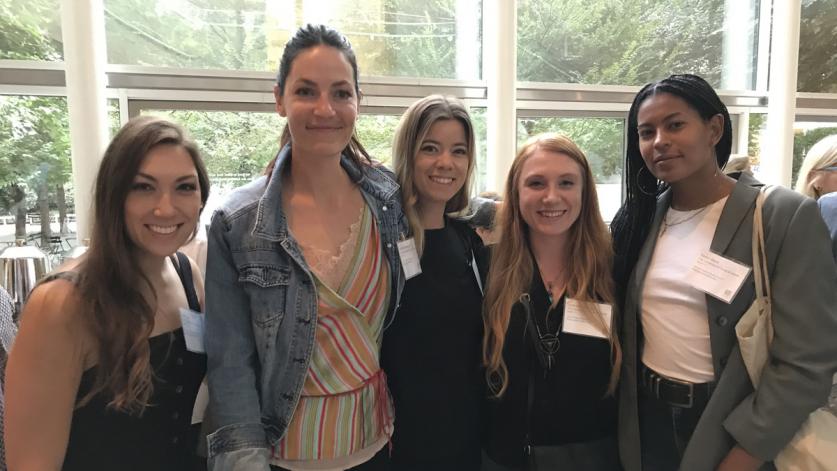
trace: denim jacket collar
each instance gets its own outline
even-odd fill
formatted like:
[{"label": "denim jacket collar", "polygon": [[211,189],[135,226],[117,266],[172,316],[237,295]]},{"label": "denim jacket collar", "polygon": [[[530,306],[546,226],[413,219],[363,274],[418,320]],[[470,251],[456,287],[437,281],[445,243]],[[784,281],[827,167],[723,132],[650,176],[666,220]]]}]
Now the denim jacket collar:
[{"label": "denim jacket collar", "polygon": [[[291,159],[291,147],[288,143],[278,153],[274,167],[265,191],[259,200],[254,228],[253,235],[271,241],[280,241],[288,238],[288,231],[287,220],[283,212],[281,196],[282,186],[282,172]],[[351,179],[357,183],[365,193],[381,201],[389,201],[398,190],[398,184],[388,176],[372,165],[358,166],[348,155],[342,154],[340,163]]]}]

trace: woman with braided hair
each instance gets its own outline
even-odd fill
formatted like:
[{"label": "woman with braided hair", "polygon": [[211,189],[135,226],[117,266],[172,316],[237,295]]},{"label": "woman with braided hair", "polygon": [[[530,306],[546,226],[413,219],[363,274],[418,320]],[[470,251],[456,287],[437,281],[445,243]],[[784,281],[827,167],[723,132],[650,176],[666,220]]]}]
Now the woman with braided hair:
[{"label": "woman with braided hair", "polygon": [[[837,275],[830,253],[828,234],[814,201],[781,187],[771,188],[764,202],[763,216],[775,335],[758,390],[753,389],[737,345],[735,325],[755,299],[755,289],[751,269],[736,277],[712,271],[711,264],[752,265],[753,214],[762,184],[746,173],[725,175],[721,170],[731,154],[732,132],[729,113],[709,83],[696,75],[674,75],[641,88],[629,111],[625,181],[627,197],[613,222],[615,274],[623,304],[622,337],[624,357],[620,395],[619,450],[625,470],[756,470],[776,456],[812,411],[825,403],[837,361],[837,346],[831,336],[837,329],[835,286]],[[697,283],[695,272],[710,272],[721,280],[719,291]]]}]

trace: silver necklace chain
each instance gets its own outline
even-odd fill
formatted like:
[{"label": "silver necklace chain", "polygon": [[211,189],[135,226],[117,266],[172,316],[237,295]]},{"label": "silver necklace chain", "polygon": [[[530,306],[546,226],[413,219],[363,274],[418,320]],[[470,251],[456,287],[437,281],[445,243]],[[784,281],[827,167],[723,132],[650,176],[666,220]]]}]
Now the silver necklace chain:
[{"label": "silver necklace chain", "polygon": [[668,228],[674,226],[682,224],[694,218],[703,212],[712,205],[711,204],[695,210],[694,210],[687,216],[683,218],[673,222],[669,222],[668,212],[665,216],[663,222],[663,227],[660,236],[664,234]]}]

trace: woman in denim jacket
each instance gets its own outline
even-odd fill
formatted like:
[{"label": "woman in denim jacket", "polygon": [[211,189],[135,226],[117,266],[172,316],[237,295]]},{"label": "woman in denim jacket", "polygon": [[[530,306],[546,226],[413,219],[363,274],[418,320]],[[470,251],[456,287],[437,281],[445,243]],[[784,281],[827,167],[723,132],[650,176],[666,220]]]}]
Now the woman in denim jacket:
[{"label": "woman in denim jacket", "polygon": [[209,463],[212,470],[319,469],[386,469],[387,447],[393,428],[392,406],[378,358],[384,321],[395,311],[404,282],[396,243],[409,232],[401,210],[400,194],[390,171],[375,165],[353,135],[359,96],[356,59],[346,38],[328,27],[309,25],[297,31],[285,47],[274,92],[278,113],[287,119],[281,150],[264,176],[234,192],[213,218],[208,243],[206,348],[208,356],[211,413],[218,428],[209,438]]}]

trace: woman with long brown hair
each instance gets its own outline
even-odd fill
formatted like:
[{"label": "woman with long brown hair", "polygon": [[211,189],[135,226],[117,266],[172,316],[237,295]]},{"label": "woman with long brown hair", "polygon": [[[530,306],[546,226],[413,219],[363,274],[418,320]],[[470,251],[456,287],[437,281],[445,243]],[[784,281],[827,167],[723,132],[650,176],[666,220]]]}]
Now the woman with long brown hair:
[{"label": "woman with long brown hair", "polygon": [[489,404],[485,470],[523,470],[540,469],[610,470],[618,467],[615,438],[616,424],[616,405],[612,395],[617,382],[621,356],[613,318],[614,289],[611,274],[611,240],[599,211],[596,189],[591,169],[582,151],[568,137],[552,134],[535,136],[520,149],[510,169],[498,223],[503,235],[492,253],[485,302],[484,364],[493,399]]},{"label": "woman with long brown hair", "polygon": [[182,310],[200,311],[202,284],[198,269],[188,258],[172,255],[192,236],[209,191],[208,176],[197,149],[178,126],[158,118],[142,117],[129,121],[114,138],[105,153],[96,180],[91,244],[84,256],[42,281],[32,294],[21,315],[21,326],[9,359],[7,373],[5,441],[9,468],[25,470],[83,470],[100,469],[143,470],[182,470],[192,465],[195,444],[190,429],[194,400],[205,371],[205,355],[188,351],[180,317]]}]

